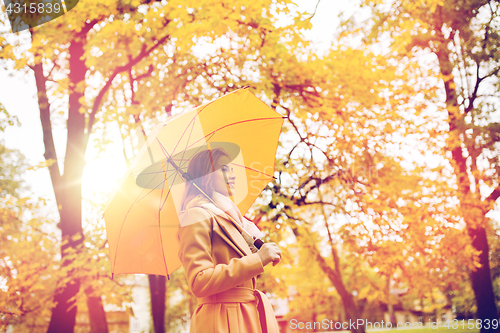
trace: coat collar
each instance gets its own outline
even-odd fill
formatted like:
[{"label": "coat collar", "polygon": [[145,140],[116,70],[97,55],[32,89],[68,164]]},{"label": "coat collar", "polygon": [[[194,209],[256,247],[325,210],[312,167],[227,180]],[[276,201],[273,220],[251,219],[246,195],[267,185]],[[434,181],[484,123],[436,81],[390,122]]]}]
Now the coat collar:
[{"label": "coat collar", "polygon": [[243,256],[252,254],[251,250],[245,240],[228,215],[228,214],[223,211],[204,197],[198,196],[191,201],[186,208],[197,206],[202,207],[210,212],[214,216],[219,228],[214,228],[214,231],[218,233],[221,238],[225,240],[239,255]]},{"label": "coat collar", "polygon": [[[226,213],[212,203],[205,203],[201,206],[208,210],[215,215],[215,219],[219,226],[222,232],[218,232],[221,237],[230,245],[241,255],[243,256],[252,254],[250,248],[241,234],[234,224],[234,223]],[[213,229],[217,232],[218,230]]]}]

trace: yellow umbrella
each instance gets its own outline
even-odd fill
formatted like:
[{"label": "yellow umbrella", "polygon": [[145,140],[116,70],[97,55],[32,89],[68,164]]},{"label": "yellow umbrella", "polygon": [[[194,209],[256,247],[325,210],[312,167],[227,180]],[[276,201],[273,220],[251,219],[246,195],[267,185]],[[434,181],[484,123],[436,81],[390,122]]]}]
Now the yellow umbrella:
[{"label": "yellow umbrella", "polygon": [[184,189],[185,181],[182,175],[187,169],[190,158],[203,149],[223,148],[229,155],[237,178],[236,190],[233,199],[243,215],[273,177],[275,157],[279,136],[284,118],[256,97],[247,89],[240,89],[194,109],[154,128],[133,162],[119,189],[115,193],[104,212],[110,255],[112,274],[141,273],[167,276],[181,266],[178,254],[177,234],[182,195]]}]

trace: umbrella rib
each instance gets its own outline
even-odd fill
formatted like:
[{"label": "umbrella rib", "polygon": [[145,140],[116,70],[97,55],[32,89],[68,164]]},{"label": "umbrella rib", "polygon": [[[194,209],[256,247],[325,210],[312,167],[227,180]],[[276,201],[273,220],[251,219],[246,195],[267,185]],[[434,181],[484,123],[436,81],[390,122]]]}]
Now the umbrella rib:
[{"label": "umbrella rib", "polygon": [[[160,240],[160,244],[161,246],[163,259],[168,279],[169,279],[168,268],[166,261],[163,244],[163,242],[161,230],[161,211],[163,207],[163,205],[162,205],[158,211],[158,225]],[[166,175],[165,165],[166,164],[162,163],[163,168],[165,171],[164,176],[165,174],[164,180],[164,184],[167,180]],[[160,203],[163,196],[164,187],[162,187],[161,192],[160,199]],[[165,198],[165,200],[163,204],[166,202],[166,199],[170,193],[170,187],[169,190]],[[175,182],[175,177],[174,180]]]},{"label": "umbrella rib", "polygon": [[[137,202],[143,199],[144,198],[154,190],[155,190],[161,185],[165,184],[165,181],[170,177],[166,177],[164,180],[152,189],[141,198],[138,200],[137,201]],[[158,139],[157,137],[156,139],[161,147],[168,155],[168,153],[164,147]],[[177,173],[174,174],[174,179],[172,182],[174,183],[177,176]],[[154,179],[151,179],[146,186],[148,186],[153,180]],[[170,193],[170,190],[167,194],[165,201]],[[184,152],[182,158],[182,160],[184,156]],[[158,171],[156,174],[160,174]],[[160,209],[164,206],[162,204],[162,206]],[[173,171],[177,171],[179,170],[175,170]],[[167,156],[170,157],[170,155]],[[167,169],[168,171],[168,166]],[[149,174],[151,173],[146,173]],[[163,186],[162,189],[163,191]]]},{"label": "umbrella rib", "polygon": [[241,165],[233,162],[232,164],[235,166],[241,167],[249,170],[257,172],[263,175],[267,176],[271,178],[273,178],[275,177],[259,170],[245,166],[246,165]]},{"label": "umbrella rib", "polygon": [[[171,188],[169,186],[169,190],[159,208],[158,213],[158,226],[160,237],[160,241],[165,268],[168,277],[169,276],[168,271],[168,267],[166,261],[161,230],[161,212],[171,192]],[[172,158],[168,152],[158,139],[157,137],[156,139],[159,145],[162,150],[167,156],[167,158]],[[164,171],[164,184],[167,180],[166,173],[167,175],[168,164],[165,170],[165,165],[162,163]],[[193,132],[194,126],[192,126],[191,131],[187,140],[188,143]],[[176,171],[174,175],[173,184],[175,181],[179,171],[175,170]],[[164,187],[162,187],[162,191],[160,197],[160,203],[163,196],[163,191]],[[185,149],[182,156],[183,160],[185,153]],[[180,143],[179,141],[176,146]],[[175,152],[175,147],[174,150]],[[170,164],[172,163],[167,163]]]},{"label": "umbrella rib", "polygon": [[[194,125],[192,125],[191,128],[191,130],[188,137],[186,141],[186,147],[184,147],[184,149],[183,153],[181,157],[181,163],[184,159],[184,157],[187,150],[187,146],[192,136],[194,129]],[[161,146],[162,150],[165,150],[165,153],[169,154],[168,153],[164,147],[160,144],[160,148]],[[174,149],[174,152],[171,154],[174,154],[175,150],[180,142],[180,139],[179,141]],[[180,171],[177,169],[184,166],[183,165],[176,167],[176,171]],[[168,154],[168,159],[169,157],[173,162],[172,156]],[[196,116],[191,120],[190,124],[193,122],[196,117]],[[197,153],[201,147],[201,145],[196,152],[194,153]],[[186,129],[183,134],[184,135],[185,134],[187,129]],[[171,165],[174,167],[175,169],[175,165]],[[203,107],[202,111],[204,109]]]},{"label": "umbrella rib", "polygon": [[[176,172],[165,178],[162,182],[158,183],[158,185],[153,188],[136,201],[135,203],[140,201],[146,197],[153,191],[159,189],[165,182],[169,180],[173,177],[172,183],[174,183],[176,178],[177,178],[179,171],[175,169],[175,166],[173,171],[177,171]],[[141,173],[140,175],[149,175],[154,174],[158,175],[161,174],[165,174],[169,171],[168,170],[167,168],[166,172],[161,171],[145,173]],[[187,161],[182,158],[179,160],[183,161],[183,164],[181,164],[177,167],[180,169],[185,166],[183,165],[189,161]],[[166,154],[167,159],[170,156],[161,143],[159,143],[159,144],[163,151],[164,149]],[[203,146],[200,146],[195,153],[195,154],[203,148]],[[166,196],[164,201],[168,200],[169,191]],[[145,188],[154,180],[152,178],[148,183]],[[215,133],[214,132],[211,136],[215,135]],[[163,205],[160,207],[163,208]]]},{"label": "umbrella rib", "polygon": [[[269,178],[273,178],[275,177],[264,172],[244,165],[238,164],[233,162],[232,165],[239,167],[245,168],[245,169],[253,171],[269,177]],[[157,172],[145,173],[141,173],[141,175],[145,175],[158,174],[164,173],[163,171],[159,171]],[[174,177],[173,183],[174,182],[176,177],[177,177],[177,173],[175,173],[165,178],[168,180],[173,177]],[[179,165],[179,168],[181,168],[185,165],[180,164],[182,165]],[[165,183],[165,181],[161,181],[160,185]],[[201,145],[200,147],[195,153],[201,149],[202,147]],[[187,161],[182,162],[185,164]]]},{"label": "umbrella rib", "polygon": [[[171,189],[169,185],[169,190],[166,195],[165,198],[162,203],[159,209],[161,211],[163,208],[171,192]],[[176,179],[178,175],[178,172],[175,172],[173,176],[174,176],[174,178],[172,182],[172,184],[174,184]],[[162,197],[163,195],[163,187],[162,189]],[[166,176],[166,171],[165,174]],[[161,147],[161,144],[160,145]]]},{"label": "umbrella rib", "polygon": [[[178,141],[172,152],[174,155],[177,148],[189,127],[191,127],[191,131],[188,138],[186,145],[189,141],[189,139],[190,139],[194,129],[194,125],[193,123],[200,112],[204,110],[210,103],[209,103],[206,105],[192,118],[184,131]],[[186,152],[187,146],[184,149],[184,153]]]},{"label": "umbrella rib", "polygon": [[142,172],[138,175],[140,176],[145,175],[162,174],[163,174],[163,171],[157,171],[153,172],[150,172],[146,173]]},{"label": "umbrella rib", "polygon": [[[157,140],[162,150],[166,156],[167,158],[172,159],[171,155],[169,154],[168,153],[168,152],[164,147],[159,140]],[[178,166],[172,165],[177,172],[175,172],[174,177],[173,183],[174,183],[177,176],[180,172],[179,169],[183,166]],[[171,191],[170,187],[169,190],[160,208],[160,210],[163,209],[164,204],[165,204],[168,197],[171,192]],[[186,150],[184,150],[181,160],[182,161],[185,159],[183,158]],[[201,145],[195,153],[199,151],[202,147]],[[163,194],[163,190],[162,188],[162,192]],[[169,164],[171,165],[170,161]],[[190,136],[188,139],[189,140]]]},{"label": "umbrella rib", "polygon": [[[114,266],[115,268],[117,258],[118,248],[122,233],[125,222],[127,219],[128,215],[132,209],[135,204],[141,200],[142,200],[142,198],[138,200],[138,199],[141,194],[140,193],[134,200],[134,201],[130,206],[125,215],[122,223],[120,227],[120,231],[118,235],[118,236],[115,254],[114,256],[113,267],[112,271],[114,271]],[[144,191],[144,187],[141,191],[141,193]],[[151,193],[152,189],[151,191],[148,193]]]},{"label": "umbrella rib", "polygon": [[[170,155],[166,149],[162,144],[157,137],[157,141],[159,145],[168,161],[168,159],[173,160],[172,156]],[[169,162],[170,165],[175,168],[174,178],[172,183],[175,183],[175,181],[179,172],[180,167],[178,166],[173,165]],[[188,143],[191,138],[194,129],[194,125],[191,125],[191,130],[188,137],[186,141],[186,145]],[[164,208],[163,207],[170,193],[171,189],[169,187],[169,191],[161,207],[160,206],[160,210]],[[186,148],[185,148],[182,153],[180,160],[183,161],[186,152]],[[174,149],[174,152],[180,142],[180,139],[179,141]],[[183,135],[186,133],[187,127],[183,134]],[[192,124],[192,121],[189,123]]]},{"label": "umbrella rib", "polygon": [[208,136],[212,136],[216,134],[219,131],[227,127],[238,125],[249,122],[265,120],[276,119],[283,119],[283,117],[269,117],[269,118],[249,119],[232,123],[231,124],[227,124],[219,128],[218,128],[207,134],[203,137],[194,142],[190,145],[185,148],[186,149],[187,149],[193,146],[202,140],[206,140]]},{"label": "umbrella rib", "polygon": [[[263,120],[283,119],[286,117],[273,117],[254,119],[248,119],[224,125],[205,135],[201,138],[192,143],[189,142],[193,134],[196,117],[210,105],[215,101],[213,101],[201,107],[196,114],[190,121],[184,130],[173,150],[171,155],[175,155],[175,151],[177,150],[183,139],[188,132],[190,126],[191,129],[181,158],[179,164],[181,167],[177,167],[172,157],[160,142],[160,146],[166,156],[168,156],[167,162],[174,167],[173,183],[179,176],[184,178],[184,172],[181,168],[190,161],[184,161],[184,157],[187,149],[194,146],[202,140],[206,140],[207,143],[217,132],[227,127],[252,122]],[[170,187],[163,200],[165,186],[163,185],[168,182],[172,176],[167,176],[168,165],[166,166],[162,163],[165,169],[163,180],[156,186],[149,191],[144,188],[141,191],[130,205],[122,221],[116,244],[116,250],[114,256],[113,267],[112,272],[115,269],[117,260],[118,247],[120,242],[121,236],[123,232],[124,226],[129,214],[137,203],[146,197],[155,190],[162,186],[161,191],[160,202],[162,202],[158,212],[158,227],[161,227],[160,222],[161,212],[172,190]],[[163,245],[162,236],[160,231],[160,239],[162,246],[162,253],[168,277],[168,269],[166,261],[165,252]],[[245,166],[243,165],[244,168],[258,172],[269,177],[273,177],[262,172]],[[151,178],[146,187],[156,178],[156,175]],[[152,172],[146,174],[158,174],[161,172]],[[198,151],[202,149],[205,146],[199,146]],[[145,196],[141,196],[144,192]],[[240,167],[242,165],[236,165]]]},{"label": "umbrella rib", "polygon": [[[226,127],[238,124],[247,122],[263,120],[278,119],[283,119],[286,117],[280,116],[278,117],[273,117],[254,119],[250,119],[230,124],[228,124],[220,128],[219,128],[196,141],[191,144],[191,146],[186,145],[186,146],[184,151],[200,141],[204,139],[206,139],[207,136],[215,134],[218,131]],[[182,134],[172,152],[172,154],[175,154],[175,152],[178,146],[185,134],[189,127],[191,126],[191,129],[190,138],[194,127],[193,123],[200,113],[205,110],[208,106],[214,102],[215,101],[212,101],[203,106],[190,121],[186,128]],[[188,141],[189,143],[189,137],[188,139],[187,143]]]},{"label": "umbrella rib", "polygon": [[[140,173],[139,176],[152,175],[157,175],[165,173],[162,171],[154,171],[156,172]],[[171,175],[167,177],[167,181],[168,180],[174,175]],[[150,184],[148,183],[146,186],[147,186]],[[151,179],[150,183],[152,181]],[[161,182],[164,183],[164,181]]]},{"label": "umbrella rib", "polygon": [[[215,130],[196,141],[190,145],[188,145],[189,139],[193,132],[194,126],[190,126],[191,130],[185,147],[183,153],[181,160],[184,160],[184,154],[188,148],[192,146],[200,141],[204,139],[208,140],[215,135],[218,131],[230,126],[238,125],[244,123],[263,120],[276,119],[281,119],[284,117],[271,117],[269,118],[251,119],[237,122],[225,125]],[[162,150],[167,158],[172,158],[171,156],[165,148],[157,138],[157,140]],[[137,202],[144,198],[150,193],[161,185],[165,183],[165,179],[157,186],[143,196],[143,197],[136,201]],[[189,128],[186,128],[174,149],[174,152],[181,140],[184,135]],[[175,170],[177,171],[174,176],[174,183],[177,176],[179,170]],[[169,190],[165,198],[165,203],[171,191]],[[195,118],[194,118],[190,122],[191,125]],[[164,202],[160,209],[161,210],[164,204]],[[272,177],[272,176],[265,174],[267,176]]]},{"label": "umbrella rib", "polygon": [[[154,188],[149,191],[142,197],[140,197],[143,192],[144,192],[145,188],[142,189],[140,194],[135,198],[133,203],[130,206],[126,213],[122,223],[120,227],[120,232],[119,232],[117,241],[116,250],[113,263],[113,271],[116,264],[118,250],[118,246],[120,241],[123,229],[125,222],[127,219],[128,215],[132,209],[134,205],[140,201],[157,188],[161,185],[166,181],[162,181],[161,183]],[[152,178],[149,183],[146,186],[153,180]],[[167,275],[168,277],[168,273],[167,271]]]},{"label": "umbrella rib", "polygon": [[[173,174],[174,178],[172,182],[173,183],[174,183],[176,178],[180,172],[179,171],[178,169],[181,169],[183,166],[182,164],[181,166],[177,166],[178,170],[177,168],[176,170],[176,166],[173,166],[176,172]],[[162,144],[158,141],[159,144],[162,150],[167,156],[167,158],[173,159],[172,158],[170,154],[169,154]],[[171,191],[170,187],[169,190],[160,208],[160,210],[163,209],[164,204],[165,204],[168,197],[171,192]],[[179,160],[184,161],[184,157],[183,159],[186,150],[184,150],[182,158]],[[202,147],[201,145],[195,153],[196,154]],[[186,163],[187,161],[183,162]],[[163,193],[163,188],[162,191]]]},{"label": "umbrella rib", "polygon": [[[174,173],[174,178],[173,183],[174,183],[176,178],[180,172],[181,171],[177,170],[184,166],[183,165],[179,166],[176,166],[172,165],[177,172]],[[171,159],[172,158],[171,156],[161,143],[158,141],[159,144],[162,150],[166,156],[166,157]],[[166,196],[164,201],[160,209],[162,209],[171,191],[169,188],[169,191]],[[202,147],[201,145],[195,153],[199,151]],[[184,150],[183,155],[182,157],[184,157],[184,154],[186,150]],[[181,157],[181,161],[184,161],[184,158],[182,158]],[[171,165],[170,161],[169,164]]]},{"label": "umbrella rib", "polygon": [[236,122],[229,124],[227,124],[219,128],[218,128],[212,132],[207,134],[208,135],[228,127],[245,123],[250,122],[266,120],[277,119],[282,119],[284,118],[280,116],[281,117],[258,118],[260,119],[249,119]]},{"label": "umbrella rib", "polygon": [[[159,189],[159,187],[163,185],[165,182],[164,180],[161,182],[156,186],[149,191],[143,196],[138,199],[134,204],[140,201],[146,197],[155,190]],[[140,191],[142,192],[137,196],[139,197],[142,193],[144,191]],[[146,186],[150,185],[149,184],[152,180],[146,185]],[[144,187],[145,190],[147,187]]]},{"label": "umbrella rib", "polygon": [[[184,161],[184,155],[188,148],[192,146],[202,140],[209,141],[218,131],[230,126],[237,125],[244,123],[255,121],[274,119],[281,119],[284,117],[271,117],[269,118],[251,119],[233,123],[223,126],[215,130],[189,145],[189,139],[190,139],[194,129],[194,126],[191,126],[191,130],[188,137],[186,142],[186,146],[184,149],[183,154],[180,160]],[[172,157],[161,143],[157,137],[157,141],[164,154],[167,159],[172,159]],[[178,168],[179,169],[185,165],[187,161],[183,162],[185,163],[178,166],[174,166],[176,172],[174,175],[174,182],[179,172]],[[253,169],[245,166],[242,166],[247,169],[258,172],[271,178],[275,178],[274,177],[258,170]],[[160,208],[161,211],[171,191],[169,190]],[[174,152],[188,128],[186,128],[174,149]],[[196,154],[203,146],[200,146],[195,153]],[[193,118],[189,124],[192,124],[195,118]],[[242,165],[234,164],[240,167]],[[162,191],[163,194],[163,188]]]},{"label": "umbrella rib", "polygon": [[[185,167],[184,166],[188,161],[183,159],[182,157],[181,162],[183,164],[179,165],[179,168]],[[204,146],[199,146],[197,150],[192,154],[193,156],[197,154]],[[211,134],[210,137],[205,136],[204,139],[207,141],[211,139],[215,134],[215,132]],[[188,147],[187,146],[185,151],[186,151]],[[197,142],[201,140],[201,139],[197,141]]]}]

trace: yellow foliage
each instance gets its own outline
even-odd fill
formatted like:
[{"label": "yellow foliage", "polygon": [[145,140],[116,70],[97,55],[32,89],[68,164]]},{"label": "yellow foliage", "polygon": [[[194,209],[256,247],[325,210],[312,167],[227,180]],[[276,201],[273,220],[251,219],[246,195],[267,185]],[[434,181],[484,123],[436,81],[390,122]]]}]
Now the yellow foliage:
[{"label": "yellow foliage", "polygon": [[5,328],[7,324],[13,324],[20,322],[26,325],[45,325],[51,309],[53,293],[55,286],[55,282],[63,273],[54,269],[52,263],[56,254],[56,244],[51,237],[39,230],[45,221],[41,219],[31,219],[28,224],[24,224],[20,219],[24,211],[31,206],[24,200],[11,200],[3,198],[0,202],[0,241],[2,245],[0,252],[0,276],[5,284],[0,287],[0,327]]}]

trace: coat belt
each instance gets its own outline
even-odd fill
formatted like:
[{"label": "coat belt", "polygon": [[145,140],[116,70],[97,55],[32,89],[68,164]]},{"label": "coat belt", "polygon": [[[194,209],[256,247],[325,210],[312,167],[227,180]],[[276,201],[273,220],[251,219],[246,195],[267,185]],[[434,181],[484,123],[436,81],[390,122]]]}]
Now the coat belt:
[{"label": "coat belt", "polygon": [[272,307],[269,300],[265,294],[258,290],[244,287],[236,287],[220,293],[205,297],[198,298],[198,305],[218,303],[229,303],[227,302],[241,303],[252,302],[258,300],[257,307],[263,333],[278,333],[279,331]]},{"label": "coat belt", "polygon": [[236,287],[220,293],[205,297],[198,298],[198,304],[200,305],[210,303],[217,303],[234,302],[243,303],[255,301],[257,299],[254,293],[254,290],[250,288]]}]

